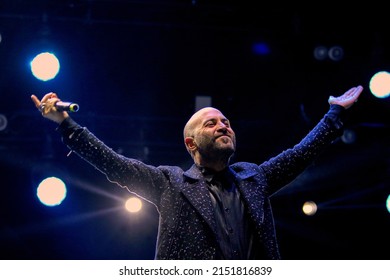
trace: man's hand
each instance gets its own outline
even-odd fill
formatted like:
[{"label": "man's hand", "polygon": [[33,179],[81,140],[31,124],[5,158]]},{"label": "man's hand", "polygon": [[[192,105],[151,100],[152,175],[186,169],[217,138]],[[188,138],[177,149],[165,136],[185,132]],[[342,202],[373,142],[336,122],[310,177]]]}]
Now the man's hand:
[{"label": "man's hand", "polygon": [[55,106],[55,103],[60,100],[56,94],[52,92],[51,93],[47,93],[40,101],[35,95],[31,95],[31,98],[35,106],[41,113],[44,117],[53,121],[57,123],[60,123],[69,116],[67,112],[65,111],[61,111],[63,112],[58,111]]},{"label": "man's hand", "polygon": [[343,106],[346,109],[350,108],[358,99],[363,90],[363,87],[359,85],[359,86],[351,88],[342,95],[338,97],[330,96],[328,100],[328,101],[330,105],[335,104]]}]

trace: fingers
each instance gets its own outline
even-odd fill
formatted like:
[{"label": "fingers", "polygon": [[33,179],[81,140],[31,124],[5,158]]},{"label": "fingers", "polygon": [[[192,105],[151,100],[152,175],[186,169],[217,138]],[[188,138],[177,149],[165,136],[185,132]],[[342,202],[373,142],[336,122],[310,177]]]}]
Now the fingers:
[{"label": "fingers", "polygon": [[343,98],[351,100],[351,102],[357,102],[358,99],[363,90],[363,88],[362,86],[358,86],[351,89],[343,95]]},{"label": "fingers", "polygon": [[363,87],[362,86],[358,86],[355,91],[355,95],[357,99],[358,98],[362,92],[363,91]]},{"label": "fingers", "polygon": [[56,94],[52,92],[45,94],[41,100],[38,99],[36,95],[32,94],[31,96],[31,100],[42,115],[42,116],[55,122],[59,124],[64,120],[69,117],[68,113],[65,111],[58,111],[55,106],[56,102],[60,101],[60,100]]},{"label": "fingers", "polygon": [[38,99],[36,95],[32,94],[31,97],[31,99],[38,110],[43,114],[47,113],[50,108],[55,104],[55,102],[59,101],[57,94],[56,94],[52,92],[45,94],[41,100]]},{"label": "fingers", "polygon": [[359,97],[363,90],[363,87],[359,85],[360,86],[354,87],[350,89],[341,96],[339,96],[345,99],[351,98],[355,98]]},{"label": "fingers", "polygon": [[347,109],[353,105],[358,99],[363,90],[363,87],[359,85],[359,86],[351,88],[345,92],[345,93],[338,97],[330,96],[328,100],[329,104],[337,104],[342,106]]},{"label": "fingers", "polygon": [[350,98],[354,96],[357,88],[355,87],[354,87],[350,89],[343,94],[338,98],[342,99],[346,99]]},{"label": "fingers", "polygon": [[51,99],[54,98],[58,98],[56,94],[52,92],[45,94],[41,101],[41,103],[46,102]]},{"label": "fingers", "polygon": [[40,103],[39,99],[34,95],[31,95],[31,98],[35,106],[39,109],[41,101]]}]

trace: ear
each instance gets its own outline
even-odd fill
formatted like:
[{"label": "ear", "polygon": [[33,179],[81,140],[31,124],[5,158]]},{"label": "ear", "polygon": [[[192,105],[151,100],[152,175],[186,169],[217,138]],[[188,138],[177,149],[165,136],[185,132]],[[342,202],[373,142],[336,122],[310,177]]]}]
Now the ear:
[{"label": "ear", "polygon": [[197,148],[197,146],[195,142],[193,137],[186,137],[184,141],[185,141],[185,146],[186,144],[187,150],[188,150],[192,152],[193,151]]}]

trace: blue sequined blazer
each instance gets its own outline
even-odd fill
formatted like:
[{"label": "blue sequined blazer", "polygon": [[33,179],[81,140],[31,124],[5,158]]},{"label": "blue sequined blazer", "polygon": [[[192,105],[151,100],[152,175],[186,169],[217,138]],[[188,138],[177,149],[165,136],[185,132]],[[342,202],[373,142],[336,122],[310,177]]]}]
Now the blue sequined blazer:
[{"label": "blue sequined blazer", "polygon": [[[61,134],[63,142],[74,152],[106,175],[109,181],[113,182],[152,203],[157,207],[160,216],[157,240],[155,259],[206,259],[214,259],[218,248],[216,224],[212,204],[206,182],[200,171],[195,165],[185,172],[182,168],[175,166],[152,166],[135,159],[128,158],[115,152],[96,137],[86,128],[79,125],[69,117],[56,128]],[[340,117],[345,108],[337,105],[332,105],[327,113],[311,131],[295,146],[282,152],[278,155],[259,165],[254,163],[242,162],[233,163],[230,167],[232,172],[236,178],[237,186],[247,207],[249,218],[255,226],[256,230],[255,236],[265,247],[266,259],[280,259],[280,255],[277,242],[273,217],[270,202],[270,196],[295,178],[308,167],[317,156],[341,134],[343,126]]]}]

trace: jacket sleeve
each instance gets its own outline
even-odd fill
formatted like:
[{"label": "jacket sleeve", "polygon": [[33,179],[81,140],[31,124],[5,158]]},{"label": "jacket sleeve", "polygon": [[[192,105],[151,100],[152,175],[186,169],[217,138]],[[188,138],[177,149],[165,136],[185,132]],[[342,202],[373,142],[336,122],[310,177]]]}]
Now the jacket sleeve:
[{"label": "jacket sleeve", "polygon": [[129,158],[117,153],[100,140],[86,128],[81,126],[69,117],[60,124],[57,129],[61,136],[63,141],[71,151],[75,153],[105,175],[109,181],[115,183],[124,188],[157,205],[163,190],[169,182],[159,168],[144,163],[138,160]]},{"label": "jacket sleeve", "polygon": [[269,186],[268,193],[270,195],[277,191],[282,187],[289,183],[293,180],[309,166],[325,149],[327,147],[343,133],[343,125],[342,118],[344,114],[345,108],[339,105],[331,105],[329,110],[314,128],[295,146],[282,152],[278,155],[261,164],[260,166],[263,170],[266,176],[268,185]]}]

